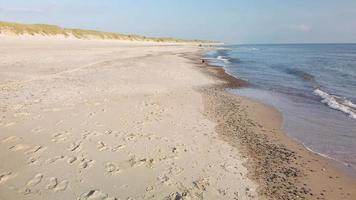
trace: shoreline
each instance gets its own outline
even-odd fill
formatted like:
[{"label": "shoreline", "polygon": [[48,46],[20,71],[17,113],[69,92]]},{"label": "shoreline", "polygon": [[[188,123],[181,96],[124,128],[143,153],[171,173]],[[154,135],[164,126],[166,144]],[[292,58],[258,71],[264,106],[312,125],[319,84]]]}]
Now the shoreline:
[{"label": "shoreline", "polygon": [[[320,152],[311,148],[306,144],[304,143],[307,142],[300,139],[302,138],[297,138],[289,132],[291,130],[284,130],[286,125],[286,123],[293,123],[291,120],[287,121],[286,120],[283,115],[290,115],[288,112],[284,111],[284,112],[279,110],[278,105],[279,104],[274,104],[271,100],[265,101],[262,98],[246,95],[246,90],[248,94],[250,91],[257,92],[261,92],[262,90],[257,89],[252,86],[246,86],[248,87],[244,87],[237,89],[232,89],[227,91],[231,93],[247,98],[251,99],[252,101],[256,101],[260,103],[264,104],[273,108],[278,112],[280,112],[283,117],[282,118],[282,132],[288,136],[291,139],[297,143],[301,144],[302,146],[310,152],[319,156],[322,157],[330,162],[336,167],[343,172],[343,173],[356,179],[356,168],[348,163],[337,159]],[[302,129],[297,131],[302,133]],[[267,93],[269,92],[267,91],[262,91]],[[321,129],[320,132],[322,132]]]},{"label": "shoreline", "polygon": [[[199,64],[202,71],[219,80],[224,80],[225,82],[214,87],[202,89],[202,93],[205,100],[206,114],[209,119],[214,121],[218,124],[216,129],[220,135],[222,139],[240,150],[244,156],[253,158],[248,160],[247,166],[251,173],[250,177],[259,183],[260,187],[259,193],[266,196],[275,199],[294,199],[298,198],[311,199],[354,199],[356,195],[354,188],[356,188],[356,180],[347,176],[346,172],[341,171],[336,165],[335,161],[329,159],[309,150],[302,144],[282,132],[281,128],[282,122],[282,116],[276,109],[259,101],[229,93],[224,89],[244,87],[248,85],[247,81],[240,80],[226,73],[222,67],[209,65],[209,64]],[[243,127],[250,127],[245,130],[240,130],[236,127],[244,123]],[[236,114],[242,111],[246,113],[243,115]]]}]

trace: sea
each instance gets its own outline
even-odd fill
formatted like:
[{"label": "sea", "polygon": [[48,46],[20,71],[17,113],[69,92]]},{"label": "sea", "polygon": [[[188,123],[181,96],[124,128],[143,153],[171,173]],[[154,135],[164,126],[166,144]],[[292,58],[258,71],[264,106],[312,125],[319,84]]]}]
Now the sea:
[{"label": "sea", "polygon": [[309,150],[336,161],[345,170],[356,177],[356,44],[274,44],[254,45],[227,45],[219,47],[205,54],[204,58],[208,60],[210,64],[224,68],[229,74],[249,82],[249,87],[228,90],[234,94],[249,97],[273,106],[283,114],[283,131],[289,136],[301,143]]}]

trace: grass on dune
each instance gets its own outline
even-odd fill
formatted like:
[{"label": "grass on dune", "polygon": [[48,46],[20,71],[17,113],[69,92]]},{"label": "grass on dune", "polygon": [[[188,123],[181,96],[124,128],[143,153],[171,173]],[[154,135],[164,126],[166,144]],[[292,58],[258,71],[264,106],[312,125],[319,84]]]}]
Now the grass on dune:
[{"label": "grass on dune", "polygon": [[62,35],[66,37],[73,36],[80,39],[87,39],[91,38],[104,39],[123,40],[140,41],[165,42],[199,42],[203,43],[208,41],[194,40],[187,40],[171,38],[165,38],[147,37],[139,35],[119,34],[121,33],[104,32],[93,30],[73,29],[67,28],[63,28],[55,25],[41,24],[24,24],[8,22],[4,22],[0,21],[0,33],[5,31],[13,33],[19,35],[25,34],[36,35],[42,35],[49,36]]}]

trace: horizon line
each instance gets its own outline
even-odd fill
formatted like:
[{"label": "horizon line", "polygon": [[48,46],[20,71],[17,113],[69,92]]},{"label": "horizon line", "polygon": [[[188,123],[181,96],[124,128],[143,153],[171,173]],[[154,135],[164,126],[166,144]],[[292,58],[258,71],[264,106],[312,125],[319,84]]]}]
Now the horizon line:
[{"label": "horizon line", "polygon": [[243,43],[237,44],[229,43],[225,43],[225,45],[341,45],[339,44],[346,45],[356,45],[356,42],[299,42],[288,42],[284,43]]}]

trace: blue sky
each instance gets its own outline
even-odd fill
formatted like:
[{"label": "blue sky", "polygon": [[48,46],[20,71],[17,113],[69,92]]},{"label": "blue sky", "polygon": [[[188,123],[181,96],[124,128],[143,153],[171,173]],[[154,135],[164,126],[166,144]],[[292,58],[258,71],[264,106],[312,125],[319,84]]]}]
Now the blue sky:
[{"label": "blue sky", "polygon": [[183,38],[216,40],[231,43],[309,43],[332,42],[356,42],[356,0],[115,0],[63,0],[59,1],[43,0],[0,0],[0,21],[11,21],[27,23],[42,23],[55,24],[66,27],[74,27],[117,32],[140,34],[150,36],[167,36]]}]

